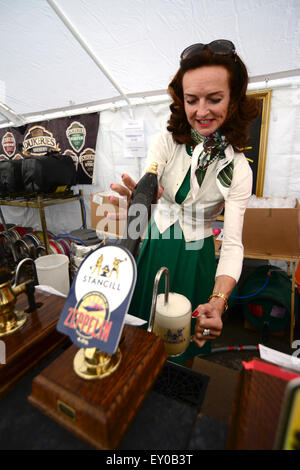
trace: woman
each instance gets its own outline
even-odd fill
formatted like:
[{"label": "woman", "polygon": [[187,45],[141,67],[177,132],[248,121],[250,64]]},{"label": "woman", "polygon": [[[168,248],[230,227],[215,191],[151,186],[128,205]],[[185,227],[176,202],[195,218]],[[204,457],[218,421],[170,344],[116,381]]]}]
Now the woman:
[{"label": "woman", "polygon": [[[170,270],[170,291],[183,294],[191,301],[195,320],[193,340],[180,362],[195,355],[209,353],[211,341],[218,337],[222,330],[222,314],[228,305],[228,299],[240,276],[243,261],[242,230],[244,213],[252,187],[252,173],[247,161],[241,150],[247,144],[248,138],[247,130],[251,122],[258,114],[258,106],[255,99],[246,96],[248,77],[246,67],[236,53],[234,45],[230,41],[218,40],[207,45],[196,44],[185,49],[181,55],[180,67],[168,88],[172,101],[170,108],[171,113],[167,128],[149,150],[146,168],[153,161],[158,162],[158,175],[160,187],[160,198],[137,262],[138,278],[129,313],[148,320],[150,311],[154,278],[160,267],[165,266]],[[212,232],[213,223],[225,208],[222,249],[217,267]],[[123,185],[113,184],[110,188],[129,198],[136,183],[127,175],[122,175]],[[160,292],[165,288],[162,284]]]}]

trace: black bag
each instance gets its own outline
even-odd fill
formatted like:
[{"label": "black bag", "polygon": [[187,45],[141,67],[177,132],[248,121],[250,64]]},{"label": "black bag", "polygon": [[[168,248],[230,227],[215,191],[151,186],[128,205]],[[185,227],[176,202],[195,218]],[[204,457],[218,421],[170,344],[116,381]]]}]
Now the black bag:
[{"label": "black bag", "polygon": [[76,169],[72,157],[67,155],[63,155],[58,153],[48,153],[44,156],[37,156],[27,157],[23,160],[22,173],[25,190],[28,193],[50,193],[54,192],[59,188],[67,189],[76,184]]},{"label": "black bag", "polygon": [[22,165],[23,159],[15,159],[13,160],[0,160],[0,194],[4,196],[11,193],[20,193],[24,192],[24,186],[22,174]]}]

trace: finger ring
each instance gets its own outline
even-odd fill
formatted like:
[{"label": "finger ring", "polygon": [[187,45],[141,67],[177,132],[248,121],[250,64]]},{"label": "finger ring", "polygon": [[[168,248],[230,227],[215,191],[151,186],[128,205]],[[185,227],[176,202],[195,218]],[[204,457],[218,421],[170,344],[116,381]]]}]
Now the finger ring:
[{"label": "finger ring", "polygon": [[210,329],[204,329],[202,335],[205,336],[209,336],[210,334]]}]

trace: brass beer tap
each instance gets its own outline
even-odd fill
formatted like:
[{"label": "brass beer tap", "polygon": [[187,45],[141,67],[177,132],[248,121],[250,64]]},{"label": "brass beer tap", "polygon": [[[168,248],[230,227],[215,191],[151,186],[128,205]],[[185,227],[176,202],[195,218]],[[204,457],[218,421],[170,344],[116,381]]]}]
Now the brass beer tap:
[{"label": "brass beer tap", "polygon": [[[0,337],[14,333],[24,325],[27,319],[27,313],[34,310],[37,306],[34,299],[34,281],[30,279],[18,285],[11,285],[11,276],[4,257],[3,254],[0,258]],[[29,308],[25,311],[18,311],[14,309],[17,301],[17,297],[22,293],[26,293],[28,298]],[[32,264],[32,260],[28,259]]]}]

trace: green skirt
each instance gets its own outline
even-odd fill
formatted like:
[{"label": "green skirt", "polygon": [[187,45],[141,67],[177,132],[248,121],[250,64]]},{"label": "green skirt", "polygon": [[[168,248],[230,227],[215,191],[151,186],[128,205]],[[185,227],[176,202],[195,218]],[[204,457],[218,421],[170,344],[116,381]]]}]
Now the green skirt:
[{"label": "green skirt", "polygon": [[[141,248],[137,263],[137,279],[134,294],[130,306],[129,313],[147,321],[145,328],[147,328],[150,314],[155,276],[161,267],[167,267],[169,271],[170,282],[169,291],[181,294],[190,300],[193,311],[199,304],[207,302],[215,283],[216,264],[214,243],[213,236],[194,242],[185,242],[183,235],[179,226],[178,222],[172,226],[165,233],[160,234],[153,219],[149,225],[148,231]],[[186,360],[200,354],[209,354],[211,350],[211,341],[207,341],[201,349],[192,341],[185,352],[177,358],[171,359],[178,363],[184,364]],[[158,293],[163,293],[165,289],[165,281],[163,273],[158,288]],[[197,321],[192,318],[192,335]]]}]

